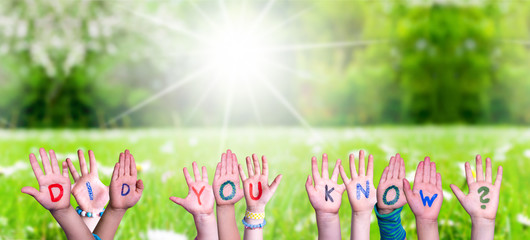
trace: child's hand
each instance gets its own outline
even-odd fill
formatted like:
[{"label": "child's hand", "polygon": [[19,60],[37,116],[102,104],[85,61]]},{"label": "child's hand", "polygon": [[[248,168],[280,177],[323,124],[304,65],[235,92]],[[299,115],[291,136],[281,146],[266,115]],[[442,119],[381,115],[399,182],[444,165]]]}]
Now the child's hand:
[{"label": "child's hand", "polygon": [[359,171],[357,174],[354,158],[354,154],[350,154],[349,158],[351,179],[349,179],[342,165],[339,166],[342,179],[345,184],[348,195],[353,211],[358,213],[367,212],[371,212],[377,200],[375,188],[373,182],[373,156],[369,154],[367,168],[367,173],[365,173],[365,154],[363,150],[360,150],[359,155]]},{"label": "child's hand", "polygon": [[498,207],[500,190],[502,179],[502,167],[499,165],[497,172],[497,176],[494,184],[492,184],[492,166],[490,157],[486,159],[486,168],[485,179],[483,173],[482,160],[480,155],[476,155],[476,182],[473,177],[470,165],[467,161],[465,164],[466,177],[469,190],[469,194],[465,195],[458,187],[452,184],[450,185],[452,190],[461,204],[471,217],[473,219],[479,219],[479,218],[491,220],[495,220]]},{"label": "child's hand", "polygon": [[221,162],[217,166],[213,182],[213,187],[215,196],[215,200],[218,205],[233,205],[239,201],[244,195],[242,189],[240,188],[240,184],[238,168],[238,163],[236,155],[229,150],[228,149],[227,153],[223,153],[221,158]]},{"label": "child's hand", "polygon": [[256,154],[252,155],[254,169],[252,166],[250,157],[246,157],[246,162],[249,176],[248,180],[246,177],[242,166],[238,163],[240,177],[243,181],[244,193],[247,205],[247,210],[251,212],[257,213],[261,213],[265,211],[265,207],[268,202],[272,196],[275,192],[281,180],[282,176],[281,174],[277,176],[274,180],[271,185],[268,185],[268,164],[265,156],[262,156],[262,170],[260,170],[260,166],[258,158]]},{"label": "child's hand", "polygon": [[133,156],[127,149],[124,153],[120,153],[119,162],[115,164],[115,165],[110,186],[110,201],[109,206],[116,210],[120,209],[125,210],[135,205],[139,200],[141,198],[144,187],[142,180],[137,180],[137,171],[135,161]]},{"label": "child's hand", "polygon": [[70,202],[70,188],[71,188],[66,162],[63,162],[62,169],[60,169],[53,149],[49,151],[50,155],[51,163],[45,150],[42,148],[39,150],[45,173],[43,173],[37,160],[33,153],[29,155],[31,166],[39,184],[39,191],[32,187],[23,187],[21,192],[32,196],[45,208],[50,211],[63,210],[71,207]]},{"label": "child's hand", "polygon": [[203,215],[208,215],[213,214],[215,197],[213,193],[212,186],[208,184],[208,177],[206,167],[202,166],[202,178],[201,176],[196,162],[193,162],[192,164],[195,182],[191,177],[186,167],[183,170],[184,174],[189,190],[187,197],[183,199],[176,197],[170,197],[170,200],[183,207],[194,216]]},{"label": "child's hand", "polygon": [[322,159],[322,177],[319,173],[316,157],[312,157],[312,173],[314,181],[314,186],[311,176],[308,176],[306,183],[306,189],[310,202],[317,213],[329,213],[338,214],[341,203],[343,193],[345,189],[344,184],[337,184],[341,159],[337,160],[336,164],[333,171],[331,179],[329,178],[328,165],[328,159],[327,154],[323,154]]},{"label": "child's hand", "polygon": [[421,161],[418,166],[416,171],[413,190],[411,190],[410,184],[406,178],[403,179],[404,188],[404,192],[408,203],[417,220],[427,220],[436,221],[443,202],[442,181],[440,173],[436,173],[436,164],[430,161],[430,157],[425,157],[424,161]]},{"label": "child's hand", "polygon": [[395,210],[404,206],[407,202],[406,198],[403,191],[403,180],[406,174],[404,161],[398,153],[395,157],[391,157],[389,164],[384,170],[377,188],[377,206],[380,214],[388,214]]},{"label": "child's hand", "polygon": [[81,177],[77,172],[70,158],[66,159],[67,164],[74,181],[71,192],[82,210],[88,212],[97,213],[101,212],[109,200],[109,188],[100,181],[98,174],[96,160],[93,151],[89,150],[90,174],[88,171],[84,155],[82,150],[78,150],[78,156],[80,165]]}]

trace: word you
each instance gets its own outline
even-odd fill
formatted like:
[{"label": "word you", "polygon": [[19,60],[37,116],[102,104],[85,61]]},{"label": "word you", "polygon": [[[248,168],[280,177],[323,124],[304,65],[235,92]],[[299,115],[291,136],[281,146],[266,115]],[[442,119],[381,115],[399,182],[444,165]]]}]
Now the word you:
[{"label": "word you", "polygon": [[203,186],[198,193],[197,191],[194,186],[193,188],[192,186],[192,189],[197,196],[198,201],[199,205],[202,205],[200,198],[200,197],[202,194],[205,188],[205,186]]},{"label": "word you", "polygon": [[334,188],[330,188],[332,189],[328,190],[328,185],[325,185],[325,201],[328,201],[328,198],[331,202],[335,202],[334,201],[331,195],[330,194],[333,190],[334,192]]},{"label": "word you", "polygon": [[[130,186],[129,185],[124,183],[122,186],[121,192],[121,196],[125,196],[129,194],[130,190]],[[126,190],[125,192],[125,188],[126,186]]]},{"label": "word you", "polygon": [[428,204],[429,207],[431,207],[433,202],[437,198],[438,194],[434,194],[432,198],[430,198],[427,196],[424,197],[423,192],[422,190],[419,191],[420,195],[420,196],[422,200],[423,205],[426,206]]},{"label": "word you", "polygon": [[[490,191],[488,187],[484,186],[483,186],[478,189],[478,193],[480,196],[480,202],[483,203],[487,203],[491,200],[489,198],[485,198],[485,197],[489,192]],[[483,209],[486,209],[486,205],[481,205],[482,210]]]},{"label": "word you", "polygon": [[[400,193],[398,187],[394,185],[388,187],[385,191],[382,198],[383,203],[387,205],[391,205],[396,204],[400,196]],[[387,200],[387,195],[390,190],[394,190],[396,194],[394,199],[390,201]]]},{"label": "word you", "polygon": [[360,200],[361,196],[361,192],[366,196],[364,197],[368,198],[370,194],[370,191],[369,182],[367,179],[366,184],[366,190],[361,187],[363,186],[359,183],[357,183],[356,188],[356,194],[357,200]]},{"label": "word you", "polygon": [[90,182],[86,182],[86,185],[88,192],[90,200],[93,200],[94,199],[93,192],[92,188],[91,187]]},{"label": "word you", "polygon": [[254,196],[253,193],[253,185],[254,184],[250,183],[250,191],[249,189],[250,196],[252,200],[257,200],[261,198],[262,194],[262,187],[261,182],[258,182],[258,196]]},{"label": "word you", "polygon": [[[221,199],[227,201],[233,199],[236,193],[236,188],[234,182],[233,182],[229,180],[225,182],[220,186],[219,192]],[[228,185],[230,185],[232,187],[232,191],[230,195],[229,196],[225,196],[224,193],[224,187]]]},{"label": "word you", "polygon": [[[52,184],[48,186],[50,197],[52,202],[57,202],[62,198],[63,194],[63,187],[59,184]],[[52,190],[53,188],[57,188],[59,191],[59,193],[55,197]]]}]

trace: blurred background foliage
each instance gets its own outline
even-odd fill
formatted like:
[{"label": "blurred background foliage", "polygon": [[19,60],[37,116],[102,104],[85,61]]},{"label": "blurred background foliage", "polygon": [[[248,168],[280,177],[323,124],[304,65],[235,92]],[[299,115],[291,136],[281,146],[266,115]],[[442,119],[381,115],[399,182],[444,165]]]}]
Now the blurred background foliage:
[{"label": "blurred background foliage", "polygon": [[[310,124],[320,126],[346,126],[362,124],[415,123],[530,124],[530,1],[461,0],[413,1],[297,1],[276,1],[264,20],[276,24],[300,12],[297,17],[271,36],[283,44],[338,43],[338,47],[291,51],[283,54],[278,62],[290,67],[270,76],[278,90]],[[221,10],[217,1],[182,1],[176,0],[144,1],[2,0],[0,7],[0,127],[133,127],[156,126],[217,126],[222,125],[226,91],[235,91],[230,124],[245,125],[290,125],[299,123],[289,110],[249,80],[250,90],[219,88],[201,100],[208,78],[203,78],[149,100],[197,68],[198,61],[193,57],[194,40],[174,30],[184,28],[198,31],[209,16],[215,20]],[[266,1],[242,1],[225,1],[228,9],[250,9],[248,14],[255,15],[267,5]],[[256,96],[254,112],[247,104],[248,93]]]}]

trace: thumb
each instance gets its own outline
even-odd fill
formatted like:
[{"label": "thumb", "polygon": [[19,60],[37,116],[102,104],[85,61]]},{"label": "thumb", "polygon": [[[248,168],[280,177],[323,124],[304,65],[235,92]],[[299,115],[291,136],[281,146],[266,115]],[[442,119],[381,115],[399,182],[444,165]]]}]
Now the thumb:
[{"label": "thumb", "polygon": [[280,175],[277,176],[274,180],[270,186],[270,191],[271,189],[272,194],[274,194],[278,186],[281,181],[282,177],[281,173]]},{"label": "thumb", "polygon": [[451,183],[450,187],[453,192],[463,207],[463,202],[466,196],[456,185],[452,184]]},{"label": "thumb", "polygon": [[312,184],[312,179],[310,175],[309,174],[305,185],[307,193],[308,191],[309,193],[310,188],[311,190]]},{"label": "thumb", "polygon": [[144,189],[144,185],[142,180],[140,179],[141,180],[137,180],[136,185],[136,192],[140,194],[141,195]]},{"label": "thumb", "polygon": [[183,206],[183,205],[185,201],[184,199],[172,196],[171,198],[170,196],[170,200],[177,204],[181,206]]},{"label": "thumb", "polygon": [[37,198],[37,196],[40,192],[36,189],[32,187],[26,186],[21,189],[21,192],[29,195],[35,198],[36,200]]},{"label": "thumb", "polygon": [[411,189],[409,181],[405,178],[403,180],[403,190],[405,194],[407,201],[410,205],[410,203],[413,197],[413,193]]}]

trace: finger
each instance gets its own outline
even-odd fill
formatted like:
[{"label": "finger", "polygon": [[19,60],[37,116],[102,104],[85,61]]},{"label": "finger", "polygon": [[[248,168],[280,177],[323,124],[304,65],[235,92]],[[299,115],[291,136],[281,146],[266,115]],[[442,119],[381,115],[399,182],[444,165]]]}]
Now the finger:
[{"label": "finger", "polygon": [[247,155],[246,160],[247,168],[249,177],[255,176],[254,175],[254,170],[252,168],[251,158],[248,156]]},{"label": "finger", "polygon": [[144,185],[142,180],[140,178],[138,181],[137,179],[136,186],[136,192],[141,195],[144,189]]},{"label": "finger", "polygon": [[227,156],[226,161],[227,165],[226,168],[227,174],[232,174],[232,169],[233,165],[232,156],[233,155],[231,151],[232,150],[228,150],[226,156]]},{"label": "finger", "polygon": [[90,169],[90,173],[92,173],[96,175],[96,176],[98,175],[97,164],[95,156],[93,151],[91,150],[88,151],[89,159]]},{"label": "finger", "polygon": [[312,182],[311,175],[308,175],[308,177],[306,181],[305,188],[306,186],[306,191],[308,191],[308,193],[311,189],[312,191],[313,186]]},{"label": "finger", "polygon": [[247,179],[244,172],[243,168],[242,168],[241,164],[238,164],[238,168],[241,180],[244,181]]},{"label": "finger", "polygon": [[221,175],[223,175],[227,174],[227,170],[226,169],[227,165],[226,160],[227,158],[226,153],[223,153],[221,159]]},{"label": "finger", "polygon": [[400,169],[398,179],[402,179],[405,178],[406,174],[405,163],[404,164],[404,159],[399,156],[399,155],[398,153],[398,157],[400,160]]},{"label": "finger", "polygon": [[41,160],[43,164],[45,174],[52,174],[53,172],[51,167],[50,164],[47,154],[44,148],[40,148],[39,152],[40,154]]},{"label": "finger", "polygon": [[391,178],[388,177],[390,170],[388,165],[386,168],[385,166],[385,168],[380,179],[379,184],[381,184],[385,182]]},{"label": "finger", "polygon": [[391,168],[392,172],[392,178],[396,178],[395,179],[399,178],[400,164],[400,159],[396,154],[396,157],[394,159],[394,164],[392,170]]},{"label": "finger", "polygon": [[131,176],[136,177],[137,177],[137,168],[134,156],[131,154],[130,153],[130,158],[131,162],[130,167],[130,172]]},{"label": "finger", "polygon": [[349,184],[350,182],[350,180],[347,175],[342,165],[339,165],[339,170],[341,177],[344,180],[342,181],[346,184]]},{"label": "finger", "polygon": [[436,185],[439,190],[442,190],[442,178],[440,173],[437,173],[436,176]]},{"label": "finger", "polygon": [[470,165],[470,163],[468,162],[465,163],[465,168],[466,178],[468,186],[469,186],[476,181],[474,180],[476,179],[474,179]]},{"label": "finger", "polygon": [[282,177],[281,173],[280,175],[277,176],[274,180],[270,186],[269,186],[272,193],[273,194],[274,194],[277,188],[281,181]]},{"label": "finger", "polygon": [[35,176],[38,182],[41,176],[43,176],[43,174],[42,169],[41,169],[39,164],[34,154],[32,152],[29,156],[30,164],[33,170]]},{"label": "finger", "polygon": [[62,176],[68,178],[68,165],[66,161],[63,161],[62,164],[62,168],[61,172]]},{"label": "finger", "polygon": [[209,182],[207,170],[205,166],[202,166],[202,181],[206,182],[207,183]]},{"label": "finger", "polygon": [[352,179],[354,179],[358,176],[355,163],[355,159],[354,154],[350,154],[349,157],[350,173]]},{"label": "finger", "polygon": [[260,170],[259,160],[256,154],[253,154],[252,156],[254,167],[254,174],[256,175],[260,175],[261,169]]},{"label": "finger", "polygon": [[238,160],[236,154],[232,153],[232,162],[233,160],[232,167],[232,173],[235,174],[238,172],[238,164],[239,166]]},{"label": "finger", "polygon": [[419,183],[423,182],[423,175],[424,165],[424,161],[420,161],[420,162],[417,167],[415,176],[414,183]]},{"label": "finger", "polygon": [[129,151],[127,149],[125,155],[125,160],[124,173],[126,176],[130,176],[131,160],[131,155]]},{"label": "finger", "polygon": [[192,164],[193,171],[195,182],[201,181],[200,180],[200,174],[198,166],[196,162],[194,161]]},{"label": "finger", "polygon": [[322,156],[322,178],[325,179],[329,179],[328,163],[328,159],[327,154],[324,153]]},{"label": "finger", "polygon": [[[388,167],[385,168],[386,169],[388,168],[388,173],[387,175],[388,179],[392,179],[392,177],[394,173],[395,161],[396,161],[395,157],[391,157]],[[386,178],[385,179],[386,181]]]},{"label": "finger", "polygon": [[219,178],[221,175],[221,164],[223,163],[219,162],[217,165],[215,173],[215,178]]},{"label": "finger", "polygon": [[495,187],[499,190],[501,186],[503,174],[503,170],[502,166],[499,166],[497,172],[497,174],[495,182]]},{"label": "finger", "polygon": [[267,178],[268,176],[268,163],[267,159],[265,155],[262,155],[262,175],[266,176]]},{"label": "finger", "polygon": [[74,182],[77,182],[80,177],[73,164],[70,158],[67,158],[66,161],[70,172],[74,180]]},{"label": "finger", "polygon": [[194,182],[189,173],[188,169],[185,166],[183,169],[183,174],[184,172],[185,179],[188,185],[189,185]]},{"label": "finger", "polygon": [[424,183],[428,183],[430,182],[431,168],[431,164],[430,157],[426,156],[428,157],[425,157],[424,161],[423,178],[422,182]]},{"label": "finger", "polygon": [[315,183],[316,183],[321,181],[321,177],[318,170],[317,158],[314,155],[311,160],[312,164],[311,164],[313,179],[314,177]]},{"label": "finger", "polygon": [[36,199],[40,192],[36,189],[32,187],[26,186],[21,189],[21,192],[29,195],[35,198]]},{"label": "finger", "polygon": [[434,185],[436,185],[437,176],[435,175],[437,174],[436,171],[436,164],[435,162],[431,162],[431,168],[430,166],[431,171],[430,176],[430,183]]},{"label": "finger", "polygon": [[119,166],[120,166],[119,171],[119,176],[123,176],[124,174],[125,157],[125,153],[120,153],[119,162],[120,163]]},{"label": "finger", "polygon": [[409,181],[405,178],[403,180],[403,190],[408,203],[410,204],[413,198],[413,192],[410,185]]},{"label": "finger", "polygon": [[482,160],[480,155],[477,155],[476,158],[476,178],[477,182],[480,181],[484,181],[483,168]]},{"label": "finger", "polygon": [[365,155],[364,150],[360,150],[359,153],[359,176],[361,176],[361,177],[366,175],[365,172]]},{"label": "finger", "polygon": [[491,160],[490,158],[486,158],[486,166],[485,181],[491,184],[492,182],[492,165]]},{"label": "finger", "polygon": [[338,179],[339,171],[339,166],[341,165],[341,161],[339,158],[336,162],[335,166],[333,170],[331,180],[335,183],[337,183]]},{"label": "finger", "polygon": [[463,204],[466,196],[456,185],[452,184],[451,183],[450,187],[454,194],[461,204],[462,206]]},{"label": "finger", "polygon": [[82,176],[87,175],[88,173],[88,172],[85,160],[83,151],[80,148],[77,152],[80,165],[81,175]]},{"label": "finger", "polygon": [[367,171],[367,176],[371,179],[373,179],[373,155],[370,154],[368,158]]},{"label": "finger", "polygon": [[181,206],[183,206],[183,205],[185,201],[184,199],[172,196],[173,197],[168,198],[172,201],[177,204]]},{"label": "finger", "polygon": [[60,170],[56,156],[54,150],[50,149],[49,151],[51,163],[52,170],[55,174],[59,174],[61,173]]},{"label": "finger", "polygon": [[117,180],[119,176],[119,172],[120,166],[119,162],[115,164],[114,169],[112,175],[112,180],[115,181]]}]

